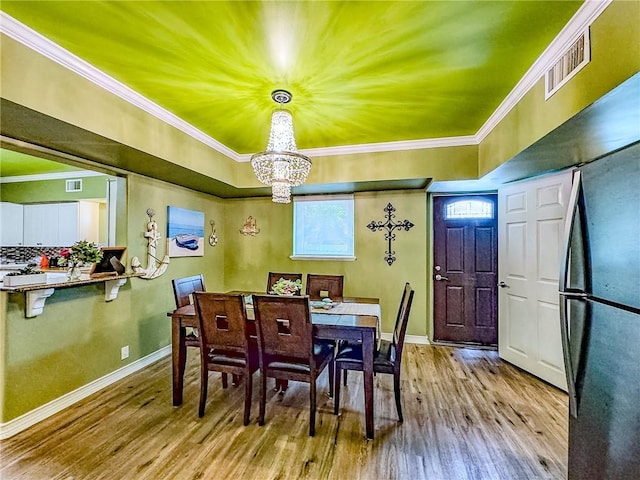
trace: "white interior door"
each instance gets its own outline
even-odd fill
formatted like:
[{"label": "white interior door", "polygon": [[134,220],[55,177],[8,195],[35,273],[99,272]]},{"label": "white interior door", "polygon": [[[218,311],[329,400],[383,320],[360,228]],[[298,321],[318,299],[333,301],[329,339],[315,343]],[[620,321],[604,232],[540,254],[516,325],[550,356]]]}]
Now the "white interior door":
[{"label": "white interior door", "polygon": [[499,329],[498,345],[500,357],[560,388],[567,390],[561,341],[558,299],[560,255],[567,204],[571,187],[571,171],[506,185],[499,189],[498,202],[499,213],[498,240],[499,247],[498,262],[499,280],[505,284],[499,291],[498,299],[499,305],[498,321]]}]

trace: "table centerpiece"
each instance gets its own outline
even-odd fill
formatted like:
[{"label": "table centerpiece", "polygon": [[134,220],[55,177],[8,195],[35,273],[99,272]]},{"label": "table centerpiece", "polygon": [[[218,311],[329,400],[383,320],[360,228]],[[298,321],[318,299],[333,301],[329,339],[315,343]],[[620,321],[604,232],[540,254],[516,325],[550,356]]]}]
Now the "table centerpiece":
[{"label": "table centerpiece", "polygon": [[302,287],[302,283],[301,280],[292,280],[281,278],[272,285],[272,290],[268,293],[279,295],[291,296],[299,294]]}]

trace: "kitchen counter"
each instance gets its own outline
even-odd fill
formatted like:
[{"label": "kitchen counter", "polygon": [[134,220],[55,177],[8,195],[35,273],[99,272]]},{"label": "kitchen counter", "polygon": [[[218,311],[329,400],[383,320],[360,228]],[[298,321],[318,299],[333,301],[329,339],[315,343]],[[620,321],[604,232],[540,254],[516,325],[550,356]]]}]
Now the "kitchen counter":
[{"label": "kitchen counter", "polygon": [[105,284],[105,301],[109,302],[117,298],[120,287],[126,283],[129,278],[142,276],[137,273],[126,273],[122,275],[115,275],[92,277],[88,274],[82,274],[80,279],[71,281],[66,279],[66,272],[60,271],[45,271],[47,278],[46,283],[27,285],[12,287],[6,287],[0,281],[0,291],[5,291],[11,293],[24,293],[26,297],[25,308],[25,317],[30,318],[38,315],[43,312],[45,301],[56,291],[54,289],[75,287],[94,284]]}]

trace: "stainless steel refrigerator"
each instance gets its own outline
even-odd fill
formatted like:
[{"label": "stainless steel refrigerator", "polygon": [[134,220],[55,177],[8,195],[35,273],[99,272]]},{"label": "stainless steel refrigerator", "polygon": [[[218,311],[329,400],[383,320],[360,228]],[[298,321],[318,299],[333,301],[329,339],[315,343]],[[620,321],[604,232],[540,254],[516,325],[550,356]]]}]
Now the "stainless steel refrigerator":
[{"label": "stainless steel refrigerator", "polygon": [[575,171],[565,231],[566,244],[560,278],[560,308],[564,355],[569,397],[569,445],[568,478],[578,480],[605,479],[620,480],[640,478],[640,143],[583,166]]}]

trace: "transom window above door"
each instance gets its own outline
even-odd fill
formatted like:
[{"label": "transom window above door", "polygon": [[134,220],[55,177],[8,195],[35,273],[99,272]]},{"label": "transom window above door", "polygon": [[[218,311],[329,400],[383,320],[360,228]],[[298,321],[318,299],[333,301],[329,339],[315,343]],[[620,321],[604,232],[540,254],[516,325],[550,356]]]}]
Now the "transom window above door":
[{"label": "transom window above door", "polygon": [[494,218],[494,202],[478,200],[459,200],[446,205],[445,219],[485,218]]}]

